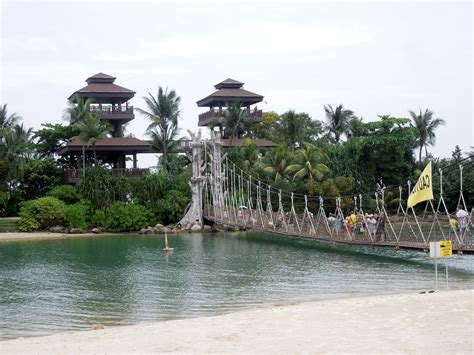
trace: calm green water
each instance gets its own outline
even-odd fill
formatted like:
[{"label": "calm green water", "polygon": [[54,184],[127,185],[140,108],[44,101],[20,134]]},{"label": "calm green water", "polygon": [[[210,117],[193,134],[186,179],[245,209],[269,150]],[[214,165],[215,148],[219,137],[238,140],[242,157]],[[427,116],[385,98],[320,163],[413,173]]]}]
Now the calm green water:
[{"label": "calm green water", "polygon": [[[357,293],[382,293],[404,290],[430,290],[434,288],[434,267],[427,255],[418,252],[366,247],[336,246],[257,233],[192,235],[170,236],[170,244],[177,249],[172,255],[163,255],[163,236],[124,236],[32,241],[0,242],[0,339],[49,334],[54,332],[88,329],[94,324],[119,325],[179,318],[213,315],[244,308],[249,308],[271,302],[339,297]],[[455,256],[449,260],[451,288],[472,288],[474,284],[473,256]]]}]

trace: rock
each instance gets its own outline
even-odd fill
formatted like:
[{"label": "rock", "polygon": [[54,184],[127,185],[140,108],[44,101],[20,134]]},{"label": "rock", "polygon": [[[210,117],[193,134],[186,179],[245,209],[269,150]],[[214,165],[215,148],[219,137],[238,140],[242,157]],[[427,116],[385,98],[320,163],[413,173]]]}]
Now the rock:
[{"label": "rock", "polygon": [[208,225],[204,225],[203,230],[202,228],[202,232],[203,232],[207,233],[212,232],[212,227]]},{"label": "rock", "polygon": [[50,231],[48,232],[57,233],[67,233],[67,229],[65,227],[59,226],[53,226],[48,229]]},{"label": "rock", "polygon": [[145,234],[147,230],[148,229],[143,228],[141,230],[140,228],[139,234]]},{"label": "rock", "polygon": [[170,228],[166,227],[167,226],[160,225],[159,227],[155,226],[154,229],[156,232],[157,233],[163,234],[168,233],[171,231]]},{"label": "rock", "polygon": [[190,229],[191,232],[200,232],[202,229],[201,225],[197,223],[193,225]]},{"label": "rock", "polygon": [[224,230],[221,225],[215,224],[211,227],[211,231],[214,232],[220,232],[224,231]]},{"label": "rock", "polygon": [[159,229],[163,227],[163,225],[158,223],[158,225],[157,223],[154,227],[155,229]]},{"label": "rock", "polygon": [[224,226],[226,231],[234,232],[238,232],[239,231],[239,227],[238,226],[226,225]]},{"label": "rock", "polygon": [[85,232],[80,228],[73,228],[71,229],[70,229],[69,233],[72,234],[81,234]]},{"label": "rock", "polygon": [[99,228],[93,228],[92,231],[92,233],[97,234],[101,232]]},{"label": "rock", "polygon": [[105,326],[101,324],[95,324],[93,325],[92,326],[92,330],[100,330],[105,329]]}]

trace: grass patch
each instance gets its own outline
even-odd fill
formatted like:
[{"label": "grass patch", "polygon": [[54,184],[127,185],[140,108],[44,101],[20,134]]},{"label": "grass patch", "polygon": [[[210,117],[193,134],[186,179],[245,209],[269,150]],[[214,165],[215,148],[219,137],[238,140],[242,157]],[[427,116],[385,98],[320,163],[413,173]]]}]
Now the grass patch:
[{"label": "grass patch", "polygon": [[18,223],[20,219],[19,217],[8,217],[4,218],[0,218],[0,233],[11,232],[16,232],[19,230],[18,227]]}]

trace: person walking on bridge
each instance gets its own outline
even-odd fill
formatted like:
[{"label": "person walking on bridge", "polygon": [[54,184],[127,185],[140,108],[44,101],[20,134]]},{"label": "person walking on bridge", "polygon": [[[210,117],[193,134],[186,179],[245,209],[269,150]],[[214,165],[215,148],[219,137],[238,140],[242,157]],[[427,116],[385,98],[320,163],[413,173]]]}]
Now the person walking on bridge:
[{"label": "person walking on bridge", "polygon": [[354,234],[355,227],[357,223],[357,217],[354,210],[354,212],[348,217],[347,223],[348,231],[350,236],[353,236]]},{"label": "person walking on bridge", "polygon": [[461,207],[463,206],[458,206],[457,210],[455,215],[457,219],[459,231],[459,237],[461,241],[463,244],[467,242],[467,238],[468,232],[467,234],[468,224],[468,218],[469,214]]}]

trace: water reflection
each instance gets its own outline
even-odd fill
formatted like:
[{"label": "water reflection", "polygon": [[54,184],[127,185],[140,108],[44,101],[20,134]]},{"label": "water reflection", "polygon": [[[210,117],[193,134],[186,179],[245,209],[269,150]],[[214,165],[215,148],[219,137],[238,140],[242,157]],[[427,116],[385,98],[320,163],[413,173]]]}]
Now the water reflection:
[{"label": "water reflection", "polygon": [[[236,234],[189,234],[170,238],[171,246],[176,247],[173,254],[164,254],[162,250],[164,243],[163,236],[129,236],[13,242],[0,243],[0,338],[49,334],[56,331],[88,329],[95,323],[114,325],[216,314],[270,302],[298,299],[326,298],[357,293],[388,292],[394,290],[433,289],[433,264],[427,255],[418,252],[377,248],[334,245],[279,237],[258,233]],[[450,288],[472,288],[474,277],[473,256],[455,256],[446,262],[450,268]]]}]

